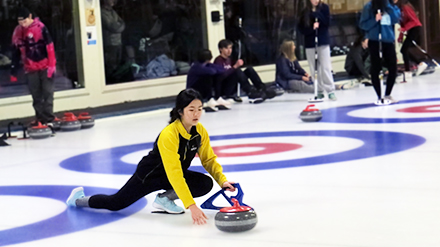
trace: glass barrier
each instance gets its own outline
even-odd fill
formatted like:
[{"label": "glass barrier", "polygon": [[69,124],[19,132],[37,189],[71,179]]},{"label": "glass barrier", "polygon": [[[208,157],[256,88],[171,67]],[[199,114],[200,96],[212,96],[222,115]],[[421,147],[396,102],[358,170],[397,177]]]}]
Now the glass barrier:
[{"label": "glass barrier", "polygon": [[[27,85],[27,78],[24,72],[22,57],[19,57],[19,62],[16,75],[17,80],[11,79],[11,67],[14,51],[12,45],[12,36],[15,28],[18,26],[17,13],[19,6],[24,6],[31,12],[33,21],[37,18],[46,26],[54,45],[56,60],[56,72],[54,76],[54,91],[66,90],[79,87],[78,70],[77,66],[76,47],[74,36],[73,14],[72,0],[46,1],[36,1],[16,0],[14,1],[4,1],[0,9],[0,98],[24,95],[30,94]],[[27,45],[30,45],[34,42],[33,37],[28,37]]]},{"label": "glass barrier", "polygon": [[[234,42],[234,50],[233,54],[237,57],[239,53],[238,48],[240,45],[241,49],[240,54],[245,63],[251,65],[265,65],[274,63],[278,54],[279,47],[283,40],[289,39],[295,41],[297,49],[296,54],[299,60],[305,60],[304,37],[298,30],[299,17],[305,6],[307,0],[302,1],[294,0],[256,0],[252,1],[236,0],[227,0],[224,4],[224,15],[226,38]],[[363,7],[369,0],[327,0],[326,3],[330,6],[331,20],[331,26],[329,27],[331,56],[335,56],[347,54],[349,45],[361,34],[357,24]]]},{"label": "glass barrier", "polygon": [[182,0],[178,1],[170,0],[164,1],[156,0],[146,1],[124,0],[101,0],[101,10],[104,50],[104,64],[107,84],[144,80],[186,74],[195,56],[195,50],[203,46],[206,42],[202,15],[203,11],[202,6],[203,0]]}]

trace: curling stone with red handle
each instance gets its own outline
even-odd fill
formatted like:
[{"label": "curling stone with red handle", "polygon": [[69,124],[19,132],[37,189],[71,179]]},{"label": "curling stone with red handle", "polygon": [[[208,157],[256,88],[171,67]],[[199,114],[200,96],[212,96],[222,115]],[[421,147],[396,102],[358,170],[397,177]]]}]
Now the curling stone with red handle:
[{"label": "curling stone with red handle", "polygon": [[257,215],[251,207],[245,206],[240,205],[237,199],[233,198],[232,200],[234,204],[232,207],[227,207],[223,208],[216,214],[215,219],[215,224],[218,229],[222,231],[229,232],[240,232],[249,230],[255,227],[257,223]]},{"label": "curling stone with red handle", "polygon": [[79,114],[78,119],[79,120],[81,124],[81,128],[83,129],[92,128],[94,126],[95,122],[93,117],[88,114],[90,113],[84,112]]},{"label": "curling stone with red handle", "polygon": [[65,113],[61,123],[60,127],[62,131],[73,131],[78,130],[81,128],[81,124],[77,118],[73,113],[68,112],[66,113]]},{"label": "curling stone with red handle", "polygon": [[312,108],[316,106],[312,104],[313,105],[308,105],[305,110],[302,111],[299,117],[302,121],[307,122],[316,122],[321,120],[322,118],[322,114],[320,110],[316,108]]},{"label": "curling stone with red handle", "polygon": [[35,139],[43,139],[49,137],[53,134],[52,129],[45,125],[42,125],[39,121],[38,124],[39,125],[33,126],[27,129],[28,134],[30,138]]}]

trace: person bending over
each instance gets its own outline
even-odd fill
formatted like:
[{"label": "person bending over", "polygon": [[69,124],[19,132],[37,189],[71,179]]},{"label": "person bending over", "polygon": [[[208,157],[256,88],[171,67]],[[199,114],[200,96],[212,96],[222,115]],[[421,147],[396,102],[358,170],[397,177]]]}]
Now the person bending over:
[{"label": "person bending over", "polygon": [[193,89],[186,89],[177,94],[175,106],[170,113],[169,125],[163,129],[156,140],[152,151],[140,161],[134,174],[116,194],[110,195],[98,195],[86,196],[82,187],[75,188],[66,201],[69,206],[78,207],[87,207],[99,209],[107,209],[113,211],[117,211],[127,207],[152,192],[165,189],[165,193],[157,194],[152,206],[172,214],[180,214],[186,211],[182,208],[176,205],[174,201],[180,198],[185,208],[190,210],[194,224],[206,224],[207,217],[196,204],[193,198],[205,195],[212,189],[213,185],[211,177],[201,173],[188,170],[194,157],[197,153],[203,166],[219,185],[229,191],[235,191],[235,187],[227,179],[223,172],[222,166],[218,162],[211,146],[209,136],[203,125],[199,123],[203,110],[202,95]]},{"label": "person bending over", "polygon": [[371,84],[371,77],[369,72],[371,64],[370,61],[370,57],[368,47],[368,40],[365,36],[360,36],[353,44],[350,49],[346,57],[345,65],[344,67],[348,75],[356,77],[357,81],[360,83]]}]

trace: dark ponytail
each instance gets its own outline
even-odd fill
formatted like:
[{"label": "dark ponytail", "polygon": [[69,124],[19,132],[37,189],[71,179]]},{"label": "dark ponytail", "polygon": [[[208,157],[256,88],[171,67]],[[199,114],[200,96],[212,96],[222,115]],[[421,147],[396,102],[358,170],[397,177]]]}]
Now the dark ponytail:
[{"label": "dark ponytail", "polygon": [[183,109],[189,105],[193,100],[197,99],[203,102],[202,96],[201,96],[199,92],[193,89],[189,88],[189,89],[182,90],[177,96],[176,98],[175,107],[171,110],[170,115],[170,119],[169,123],[171,124],[172,123],[176,120],[181,118],[181,114],[183,113]]}]

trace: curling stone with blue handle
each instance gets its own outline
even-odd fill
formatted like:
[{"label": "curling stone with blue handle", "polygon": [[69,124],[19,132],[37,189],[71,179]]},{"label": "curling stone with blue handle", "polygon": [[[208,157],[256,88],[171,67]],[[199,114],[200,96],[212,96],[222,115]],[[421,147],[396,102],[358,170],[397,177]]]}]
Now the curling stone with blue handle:
[{"label": "curling stone with blue handle", "polygon": [[322,118],[322,112],[318,109],[314,108],[312,108],[316,106],[312,104],[313,105],[308,105],[305,110],[302,111],[299,117],[302,121],[307,122],[316,122],[321,120]]},{"label": "curling stone with blue handle", "polygon": [[68,112],[66,113],[65,113],[61,123],[60,127],[62,131],[73,131],[81,129],[81,124],[77,118],[73,113]]},{"label": "curling stone with blue handle", "polygon": [[42,125],[39,121],[37,126],[33,126],[29,128],[28,129],[27,131],[30,138],[35,139],[43,139],[49,137],[53,134],[52,129],[45,125]]},{"label": "curling stone with blue handle", "polygon": [[81,124],[81,128],[83,129],[92,128],[94,126],[95,122],[93,117],[88,114],[90,113],[84,112],[79,114],[78,119],[79,120]]},{"label": "curling stone with blue handle", "polygon": [[251,207],[247,206],[243,206],[239,204],[238,200],[233,198],[232,200],[234,204],[232,207],[227,207],[223,208],[216,214],[215,219],[215,225],[219,230],[227,232],[241,232],[249,230],[255,227],[258,221],[256,212]]}]

